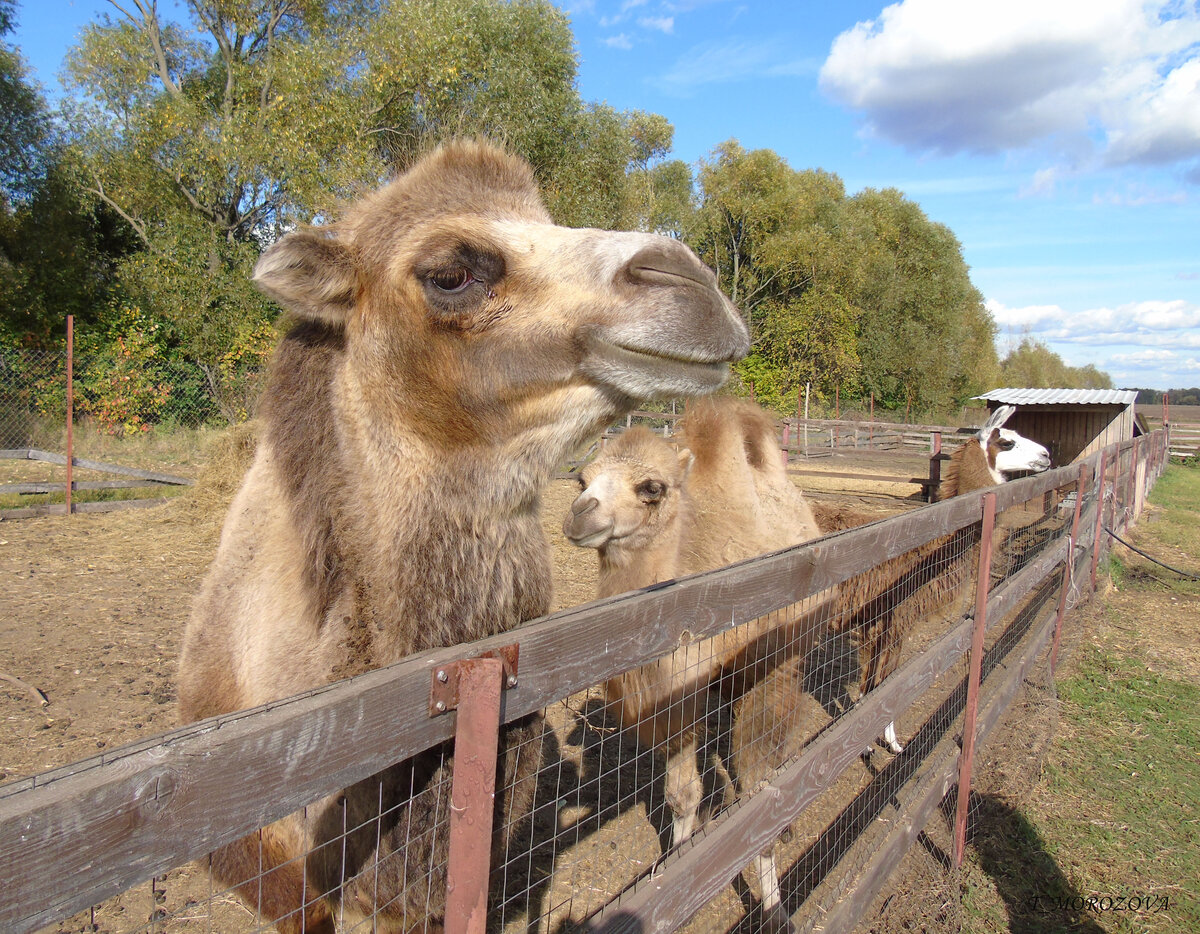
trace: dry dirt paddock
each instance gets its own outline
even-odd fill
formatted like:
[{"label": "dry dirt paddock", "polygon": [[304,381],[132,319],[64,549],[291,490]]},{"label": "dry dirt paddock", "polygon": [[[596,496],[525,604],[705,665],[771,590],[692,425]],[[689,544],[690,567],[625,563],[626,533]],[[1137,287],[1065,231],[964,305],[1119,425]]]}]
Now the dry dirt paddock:
[{"label": "dry dirt paddock", "polygon": [[[179,640],[193,596],[215,550],[224,511],[236,482],[218,462],[245,456],[227,446],[213,454],[213,466],[201,473],[198,485],[164,506],[106,514],[19,520],[0,522],[0,686],[0,783],[83,759],[176,726],[175,679]],[[919,507],[915,485],[807,475],[794,478],[819,509],[849,508],[865,518],[880,518]],[[544,523],[555,552],[556,610],[592,600],[596,583],[595,554],[568,546],[560,531],[562,518],[578,487],[571,481],[555,481],[545,498]],[[800,467],[810,471],[919,476],[927,471],[927,458],[920,454],[854,454],[805,462]],[[41,706],[29,688],[43,692],[49,703]],[[658,841],[646,834],[652,860]]]}]

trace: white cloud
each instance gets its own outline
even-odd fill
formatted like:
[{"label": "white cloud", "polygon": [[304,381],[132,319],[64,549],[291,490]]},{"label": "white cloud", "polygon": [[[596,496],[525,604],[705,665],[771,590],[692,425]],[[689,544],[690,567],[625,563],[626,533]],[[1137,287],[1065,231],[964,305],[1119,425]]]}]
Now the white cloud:
[{"label": "white cloud", "polygon": [[625,33],[620,34],[603,39],[602,43],[607,46],[628,51],[634,47],[631,38]]},{"label": "white cloud", "polygon": [[826,94],[863,113],[871,132],[919,151],[992,153],[1047,144],[1074,163],[1096,149],[1109,164],[1185,164],[1200,157],[1200,15],[1193,5],[1152,0],[904,0],[886,7],[878,19],[857,24],[837,37],[819,75]]},{"label": "white cloud", "polygon": [[1002,333],[1010,335],[1028,333],[1034,337],[1049,342],[1092,346],[1137,347],[1163,353],[1186,348],[1200,348],[1200,305],[1182,300],[1137,302],[1110,308],[1097,308],[1076,312],[1069,312],[1056,305],[1037,305],[1013,308],[993,300],[986,303]]},{"label": "white cloud", "polygon": [[674,17],[643,17],[638,20],[639,25],[645,28],[660,31],[666,34],[672,34],[674,27]]}]

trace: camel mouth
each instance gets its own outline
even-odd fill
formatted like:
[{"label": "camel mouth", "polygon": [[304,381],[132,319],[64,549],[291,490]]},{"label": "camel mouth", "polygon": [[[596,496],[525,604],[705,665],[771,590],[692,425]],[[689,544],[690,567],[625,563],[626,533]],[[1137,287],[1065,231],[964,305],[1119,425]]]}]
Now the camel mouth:
[{"label": "camel mouth", "polygon": [[652,399],[664,396],[702,394],[714,391],[728,379],[730,358],[715,359],[711,356],[690,355],[671,349],[636,346],[605,339],[594,333],[586,343],[586,354],[582,364],[584,371],[597,381],[610,385],[631,396]]},{"label": "camel mouth", "polygon": [[580,531],[564,528],[564,534],[572,545],[583,548],[599,548],[612,539],[613,526],[611,524],[598,530]]}]

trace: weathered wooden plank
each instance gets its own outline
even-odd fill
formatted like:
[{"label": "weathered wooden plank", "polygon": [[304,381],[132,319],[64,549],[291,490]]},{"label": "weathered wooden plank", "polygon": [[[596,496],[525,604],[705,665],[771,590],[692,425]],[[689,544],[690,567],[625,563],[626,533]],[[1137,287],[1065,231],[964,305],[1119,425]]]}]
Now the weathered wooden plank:
[{"label": "weathered wooden plank", "polygon": [[[89,491],[134,488],[161,487],[163,484],[157,481],[132,479],[125,481],[74,481],[73,488],[77,491]],[[0,484],[0,494],[41,494],[65,492],[67,486],[65,482],[22,482],[16,483]]]},{"label": "weathered wooden plank", "polygon": [[911,483],[921,484],[926,482],[927,478],[915,478],[898,476],[861,473],[810,470],[788,466],[787,471],[788,475],[811,476],[816,476],[843,479],[858,479],[884,482]]},{"label": "weathered wooden plank", "polygon": [[26,448],[21,448],[17,449],[0,449],[0,459],[29,459],[30,449]]},{"label": "weathered wooden plank", "polygon": [[[74,457],[71,463],[76,467],[155,481],[171,485],[194,485],[194,480],[169,474],[95,461]],[[31,459],[62,465],[67,464],[65,455],[30,448],[27,456]]]}]

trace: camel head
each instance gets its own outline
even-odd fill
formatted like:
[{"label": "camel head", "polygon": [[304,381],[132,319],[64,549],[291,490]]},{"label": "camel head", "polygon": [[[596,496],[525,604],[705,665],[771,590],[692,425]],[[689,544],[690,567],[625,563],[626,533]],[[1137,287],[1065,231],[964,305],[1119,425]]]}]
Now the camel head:
[{"label": "camel head", "polygon": [[487,143],[457,142],[434,150],[389,184],[352,204],[337,223],[290,232],[262,254],[255,271],[255,284],[301,319],[344,342],[345,364],[339,391],[353,402],[363,436],[417,440],[436,452],[506,446],[509,453],[541,452],[542,458],[556,459],[641,400],[711,392],[725,381],[729,363],[746,355],[749,332],[734,306],[719,292],[714,274],[683,244],[659,235],[556,227],[539,198],[532,170],[525,162]]},{"label": "camel head", "polygon": [[614,547],[630,551],[639,551],[654,547],[666,536],[676,543],[683,504],[683,485],[692,461],[692,454],[685,449],[679,451],[644,427],[638,426],[628,430],[608,445],[603,452],[580,471],[581,492],[572,504],[563,526],[564,535],[575,545],[604,551]]},{"label": "camel head", "polygon": [[1013,430],[1001,427],[1017,409],[1012,405],[1002,405],[995,410],[977,435],[981,445],[987,453],[989,467],[996,483],[1003,482],[1008,474],[1020,472],[1041,472],[1049,468],[1051,464],[1049,452],[1045,447]]}]

